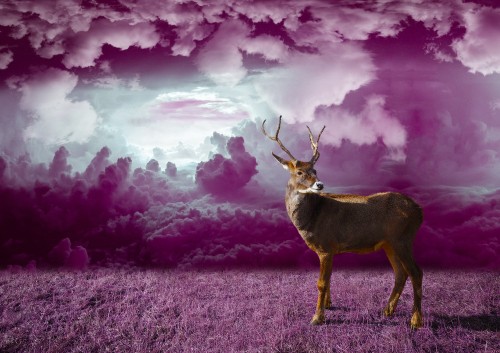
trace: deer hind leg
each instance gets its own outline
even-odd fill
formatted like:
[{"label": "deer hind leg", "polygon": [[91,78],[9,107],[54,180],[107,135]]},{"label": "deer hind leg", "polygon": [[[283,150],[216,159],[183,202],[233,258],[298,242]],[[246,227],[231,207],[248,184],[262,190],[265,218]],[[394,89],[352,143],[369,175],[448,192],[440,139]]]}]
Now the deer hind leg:
[{"label": "deer hind leg", "polygon": [[423,273],[419,266],[414,261],[412,253],[411,248],[405,248],[403,253],[400,258],[404,269],[407,272],[411,279],[413,288],[414,296],[414,302],[411,321],[410,323],[412,328],[416,329],[417,328],[422,327],[423,323],[422,313],[421,309],[422,293],[422,287]]},{"label": "deer hind leg", "polygon": [[324,311],[327,300],[327,294],[332,270],[332,266],[333,254],[319,254],[320,262],[320,271],[319,278],[317,283],[318,293],[318,297],[316,310],[315,314],[312,319],[311,324],[316,325],[322,324],[325,319]]},{"label": "deer hind leg", "polygon": [[384,310],[384,314],[387,316],[391,316],[394,312],[396,308],[401,294],[404,288],[408,275],[404,269],[400,260],[392,247],[386,246],[384,250],[389,260],[394,272],[395,280],[394,286],[392,291],[387,305]]}]

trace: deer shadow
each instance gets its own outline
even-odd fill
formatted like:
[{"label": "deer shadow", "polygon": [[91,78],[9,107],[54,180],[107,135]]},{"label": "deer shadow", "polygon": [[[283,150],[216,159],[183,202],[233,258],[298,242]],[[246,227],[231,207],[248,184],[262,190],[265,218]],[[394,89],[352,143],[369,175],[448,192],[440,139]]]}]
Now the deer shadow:
[{"label": "deer shadow", "polygon": [[[399,321],[401,320],[392,320],[393,318],[388,318],[383,315],[382,311],[378,312],[374,312],[366,314],[356,317],[349,317],[349,312],[353,312],[352,308],[345,306],[332,306],[325,309],[333,313],[329,314],[330,318],[325,318],[325,325],[334,325],[353,324],[357,325],[380,326],[396,326],[400,324]],[[394,314],[394,318],[396,317],[402,317],[405,315],[401,313],[399,314]]]},{"label": "deer shadow", "polygon": [[351,310],[352,309],[346,306],[336,306],[332,305],[328,307],[325,307],[325,310],[332,311],[339,311],[346,312]]},{"label": "deer shadow", "polygon": [[483,331],[500,332],[500,317],[495,314],[481,314],[477,315],[464,316],[454,315],[449,316],[445,315],[434,315],[430,327],[434,330],[442,328],[447,328],[451,327],[456,328],[462,328],[475,331]]}]

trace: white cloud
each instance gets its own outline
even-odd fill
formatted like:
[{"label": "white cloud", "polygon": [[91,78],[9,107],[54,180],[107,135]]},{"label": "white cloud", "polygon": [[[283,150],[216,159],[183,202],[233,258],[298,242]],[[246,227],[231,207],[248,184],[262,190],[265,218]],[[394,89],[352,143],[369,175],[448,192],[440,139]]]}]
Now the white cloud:
[{"label": "white cloud", "polygon": [[109,89],[117,89],[121,87],[125,87],[131,91],[139,91],[144,90],[144,87],[140,85],[140,80],[138,75],[130,79],[122,79],[113,74],[107,74],[100,77],[93,79],[84,79],[83,82],[87,84],[91,84],[96,87],[100,88]]},{"label": "white cloud", "polygon": [[78,80],[77,76],[69,72],[57,69],[50,69],[30,77],[13,78],[9,80],[9,86],[20,91],[22,95],[20,102],[20,108],[32,116],[33,122],[23,131],[26,139],[34,138],[50,144],[57,144],[71,142],[85,143],[93,133],[98,121],[98,117],[94,109],[88,101],[74,101],[67,96],[76,88]]},{"label": "white cloud", "polygon": [[467,6],[467,4],[463,4],[461,0],[451,0],[444,2],[438,2],[430,0],[419,0],[415,1],[409,1],[392,4],[386,7],[386,10],[398,12],[403,16],[411,16],[415,21],[422,22],[425,27],[435,30],[438,36],[442,36],[448,33],[450,30],[454,21],[458,19],[457,14],[462,13]]},{"label": "white cloud", "polygon": [[200,71],[204,73],[216,83],[221,85],[230,86],[235,86],[246,76],[247,70],[243,64],[243,52],[260,55],[267,60],[282,62],[288,59],[289,53],[287,46],[278,38],[268,35],[263,35],[255,37],[250,37],[250,27],[246,24],[238,20],[233,20],[222,23],[215,34],[204,46],[199,53],[196,59],[196,63]]},{"label": "white cloud", "polygon": [[64,65],[68,68],[77,67],[86,67],[93,66],[96,60],[102,53],[102,45],[108,44],[117,48],[124,50],[132,46],[136,46],[144,49],[153,47],[159,42],[160,38],[153,24],[146,23],[130,24],[124,21],[112,22],[100,19],[93,22],[88,32],[80,32],[75,35],[63,60]]},{"label": "white cloud", "polygon": [[243,56],[238,46],[240,42],[248,35],[250,30],[247,25],[239,21],[228,21],[221,24],[218,30],[208,43],[207,42],[200,52],[196,59],[196,63],[200,71],[204,73],[218,84],[230,86],[234,86],[246,75],[247,71],[243,65]]},{"label": "white cloud", "polygon": [[263,56],[266,60],[276,61],[281,62],[286,61],[289,55],[289,48],[279,39],[275,37],[268,35],[261,35],[254,38],[247,38],[239,43],[239,48],[249,54],[259,54]]},{"label": "white cloud", "polygon": [[322,48],[322,52],[318,54],[295,53],[283,66],[269,70],[254,79],[255,86],[258,94],[278,115],[282,115],[289,121],[298,121],[302,122],[312,121],[317,107],[323,105],[341,104],[347,94],[352,91],[357,89],[373,80],[375,76],[375,67],[369,54],[356,44],[346,43],[338,43]]},{"label": "white cloud", "polygon": [[337,146],[345,139],[359,145],[376,143],[378,139],[382,140],[389,150],[389,156],[393,159],[400,160],[405,158],[404,149],[406,143],[407,135],[406,130],[399,120],[384,108],[385,104],[385,97],[377,95],[373,95],[367,98],[366,103],[361,112],[356,114],[340,107],[326,107],[318,112],[318,118],[313,125],[315,129],[319,131],[321,125],[327,125],[331,128],[325,130],[321,141]]},{"label": "white cloud", "polygon": [[317,24],[319,31],[326,37],[335,37],[338,33],[344,38],[352,40],[366,40],[373,33],[377,33],[381,36],[385,37],[390,36],[395,36],[401,30],[400,21],[405,18],[403,14],[392,11],[368,11],[361,8],[341,7],[332,6],[328,3],[322,4],[319,3],[310,8],[313,15],[313,17],[321,21]]},{"label": "white cloud", "polygon": [[213,30],[213,26],[206,24],[199,24],[195,22],[181,23],[175,30],[178,37],[172,47],[172,51],[173,55],[189,56],[196,46],[196,41],[200,41],[208,37]]},{"label": "white cloud", "polygon": [[235,0],[231,5],[232,8],[239,13],[244,14],[254,22],[264,22],[270,20],[277,24],[289,16],[298,17],[303,8],[308,5],[305,1],[297,2],[299,1],[282,2],[284,1],[277,2],[267,1],[269,2],[249,1],[239,1]]},{"label": "white cloud", "polygon": [[472,11],[466,12],[463,17],[465,22],[466,32],[463,38],[455,41],[452,46],[456,53],[458,59],[473,73],[478,72],[485,75],[500,73],[500,9],[494,9],[486,7]]},{"label": "white cloud", "polygon": [[8,50],[6,51],[4,51],[0,52],[0,70],[2,70],[6,69],[13,60],[13,55],[12,51]]},{"label": "white cloud", "polygon": [[454,58],[449,54],[444,51],[438,44],[434,43],[427,43],[429,44],[425,45],[424,49],[426,53],[432,55],[437,61],[442,62],[448,62],[450,63],[454,61]]}]

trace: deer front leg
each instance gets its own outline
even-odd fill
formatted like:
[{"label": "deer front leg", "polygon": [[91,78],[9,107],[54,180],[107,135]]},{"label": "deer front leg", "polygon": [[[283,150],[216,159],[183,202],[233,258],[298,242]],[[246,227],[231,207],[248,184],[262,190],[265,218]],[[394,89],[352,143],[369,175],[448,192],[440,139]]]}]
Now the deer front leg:
[{"label": "deer front leg", "polygon": [[331,297],[330,288],[330,280],[327,284],[327,288],[325,300],[325,304],[324,305],[325,309],[331,309],[332,307]]},{"label": "deer front leg", "polygon": [[320,271],[319,278],[317,283],[318,293],[318,297],[316,310],[315,314],[312,319],[311,324],[316,325],[322,324],[325,319],[324,312],[326,303],[328,299],[327,295],[332,269],[332,264],[333,254],[318,254],[320,259]]}]

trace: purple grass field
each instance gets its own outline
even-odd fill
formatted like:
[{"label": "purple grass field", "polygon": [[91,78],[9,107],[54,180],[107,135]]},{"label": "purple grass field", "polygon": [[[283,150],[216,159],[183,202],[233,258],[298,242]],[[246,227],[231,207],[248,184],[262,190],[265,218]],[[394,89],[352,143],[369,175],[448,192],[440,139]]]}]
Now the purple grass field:
[{"label": "purple grass field", "polygon": [[425,317],[424,327],[417,331],[410,330],[408,323],[411,315],[412,287],[407,283],[395,315],[390,319],[380,315],[392,287],[392,272],[387,269],[364,271],[335,270],[332,276],[332,293],[333,309],[326,312],[326,325],[317,327],[308,325],[315,308],[317,271],[305,270],[251,270],[207,271],[98,269],[84,272],[42,271],[0,272],[0,352],[302,352],[498,352],[500,348],[499,292],[500,282],[496,272],[453,272],[425,271],[423,310]]}]

